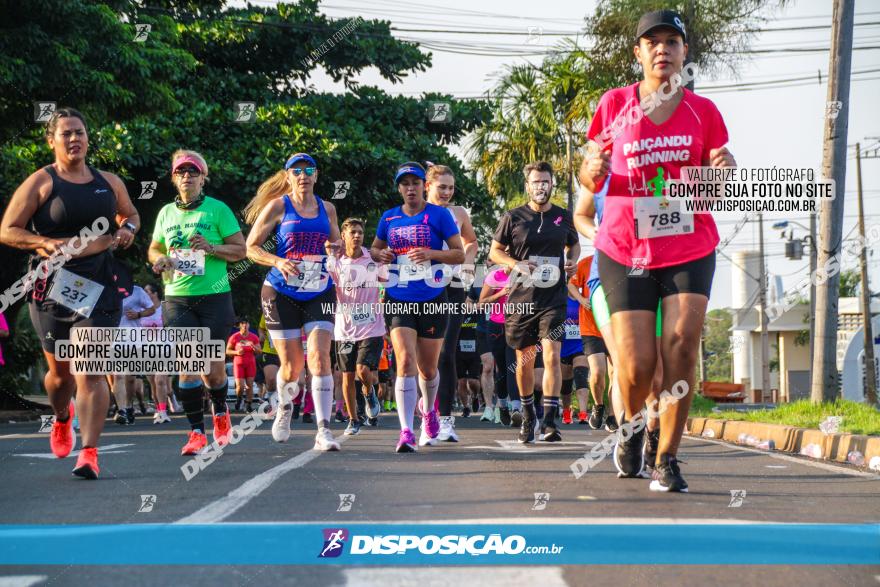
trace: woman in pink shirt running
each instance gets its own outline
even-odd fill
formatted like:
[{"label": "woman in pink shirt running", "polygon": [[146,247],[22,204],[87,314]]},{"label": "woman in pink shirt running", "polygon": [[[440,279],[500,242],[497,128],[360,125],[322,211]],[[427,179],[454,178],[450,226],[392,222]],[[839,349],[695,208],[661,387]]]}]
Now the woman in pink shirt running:
[{"label": "woman in pink shirt running", "polygon": [[651,390],[657,355],[654,339],[643,334],[654,331],[658,301],[662,301],[662,333],[663,389],[669,390],[678,401],[668,402],[660,417],[660,437],[651,490],[687,492],[687,484],[680,472],[676,457],[691,399],[699,343],[714,272],[718,233],[711,214],[687,214],[662,198],[665,182],[679,178],[682,166],[735,167],[735,160],[725,146],[729,137],[722,117],[713,102],[682,87],[681,74],[688,50],[686,28],[680,15],[666,9],[645,14],[639,21],[635,36],[634,55],[644,71],[644,80],[630,86],[614,89],[603,95],[588,132],[594,157],[585,159],[580,172],[581,184],[596,194],[610,175],[602,228],[595,241],[599,271],[611,315],[614,338],[619,352],[618,381],[625,405],[625,419],[632,431],[625,440],[619,435],[613,458],[621,477],[641,477],[643,470],[644,415],[639,415]]}]

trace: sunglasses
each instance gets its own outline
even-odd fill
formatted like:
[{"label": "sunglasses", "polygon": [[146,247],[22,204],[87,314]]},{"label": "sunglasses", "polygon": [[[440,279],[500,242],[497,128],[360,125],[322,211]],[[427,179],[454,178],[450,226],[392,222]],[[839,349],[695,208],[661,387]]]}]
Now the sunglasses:
[{"label": "sunglasses", "polygon": [[199,169],[192,167],[182,167],[174,170],[174,175],[182,177],[188,175],[193,177],[197,177],[201,175],[201,173]]},{"label": "sunglasses", "polygon": [[315,167],[306,167],[304,168],[292,168],[291,170],[295,176],[300,176],[304,171],[307,176],[312,177],[318,169]]}]

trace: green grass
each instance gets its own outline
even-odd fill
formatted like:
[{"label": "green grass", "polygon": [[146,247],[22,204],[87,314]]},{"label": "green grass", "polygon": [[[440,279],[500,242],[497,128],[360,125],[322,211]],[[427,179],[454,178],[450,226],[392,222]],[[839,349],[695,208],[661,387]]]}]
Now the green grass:
[{"label": "green grass", "polygon": [[[727,410],[702,396],[696,395],[690,413],[691,417],[708,417],[719,419],[781,424],[805,428],[818,429],[820,423],[828,416],[841,416],[842,420],[839,431],[856,434],[880,435],[880,411],[865,404],[844,400],[837,400],[833,403],[813,404],[808,399],[780,405],[776,409],[741,412]],[[713,407],[717,407],[721,412],[712,412]]]}]

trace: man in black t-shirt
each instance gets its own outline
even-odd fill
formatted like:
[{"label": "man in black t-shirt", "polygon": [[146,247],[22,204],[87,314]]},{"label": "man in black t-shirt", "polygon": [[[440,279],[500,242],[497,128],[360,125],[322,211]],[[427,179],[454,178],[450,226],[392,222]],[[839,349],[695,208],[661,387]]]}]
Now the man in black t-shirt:
[{"label": "man in black t-shirt", "polygon": [[571,214],[566,210],[550,203],[553,186],[553,169],[547,161],[528,164],[524,169],[525,186],[530,202],[503,214],[494,235],[489,257],[492,262],[509,268],[511,290],[505,310],[505,329],[507,342],[517,353],[516,377],[523,406],[523,421],[518,439],[522,443],[534,442],[535,436],[534,375],[535,345],[542,342],[544,366],[543,386],[544,392],[544,413],[540,439],[549,442],[561,441],[561,435],[556,420],[559,410],[559,398],[561,386],[560,351],[566,314],[567,280],[575,271],[580,249]]}]

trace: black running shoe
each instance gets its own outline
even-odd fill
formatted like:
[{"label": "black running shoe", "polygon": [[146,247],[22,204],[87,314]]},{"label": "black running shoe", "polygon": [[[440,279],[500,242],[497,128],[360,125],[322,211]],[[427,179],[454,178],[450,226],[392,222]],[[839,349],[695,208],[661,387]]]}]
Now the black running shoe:
[{"label": "black running shoe", "polygon": [[520,444],[535,443],[535,427],[537,419],[534,408],[533,406],[524,406],[523,409],[522,422],[517,439]]},{"label": "black running shoe", "polygon": [[590,428],[594,430],[599,430],[605,425],[605,409],[604,405],[593,405],[588,422]]},{"label": "black running shoe", "polygon": [[499,415],[502,426],[511,426],[511,413],[510,409],[506,407],[499,408]]},{"label": "black running shoe", "polygon": [[547,442],[560,442],[562,439],[562,435],[555,422],[552,424],[541,424],[541,431],[540,440]]},{"label": "black running shoe", "polygon": [[645,438],[644,453],[644,457],[645,465],[648,470],[654,471],[660,436],[660,430],[658,426],[654,431],[648,431]]},{"label": "black running shoe", "polygon": [[343,414],[341,410],[337,410],[335,414],[335,420],[338,422],[343,423],[347,421]]},{"label": "black running shoe", "polygon": [[615,416],[609,412],[605,420],[605,430],[612,433],[616,432],[618,429],[618,425]]},{"label": "black running shoe", "polygon": [[121,425],[125,425],[127,422],[127,418],[124,412],[124,410],[119,410],[116,415],[114,420],[116,424]]},{"label": "black running shoe", "polygon": [[299,418],[301,406],[300,404],[293,404],[292,420],[298,420]]},{"label": "black running shoe", "polygon": [[521,410],[513,410],[511,413],[511,417],[510,426],[515,428],[522,427],[523,416]]},{"label": "black running shoe", "polygon": [[471,412],[470,408],[466,406],[462,408],[461,417],[463,418],[467,418],[470,416]]},{"label": "black running shoe", "polygon": [[129,425],[134,425],[135,423],[135,417],[134,408],[128,408],[126,411],[126,424]]},{"label": "black running shoe", "polygon": [[682,476],[679,467],[677,458],[666,455],[660,456],[660,464],[655,468],[649,488],[651,491],[664,492],[677,492],[688,493],[688,485]]},{"label": "black running shoe", "polygon": [[613,457],[614,464],[618,471],[618,477],[637,478],[642,477],[644,473],[644,461],[643,448],[645,432],[644,423],[638,432],[632,432],[627,440],[623,440],[623,436],[620,432],[616,433],[616,442]]},{"label": "black running shoe", "polygon": [[368,418],[367,423],[369,426],[374,427],[378,426],[378,418],[374,417],[375,418]]},{"label": "black running shoe", "polygon": [[240,399],[239,399],[237,400],[236,400],[234,408],[235,411],[238,412],[241,410],[241,403],[242,403]]},{"label": "black running shoe", "polygon": [[305,423],[313,423],[314,421],[311,413],[303,413],[302,418],[302,422]]}]

